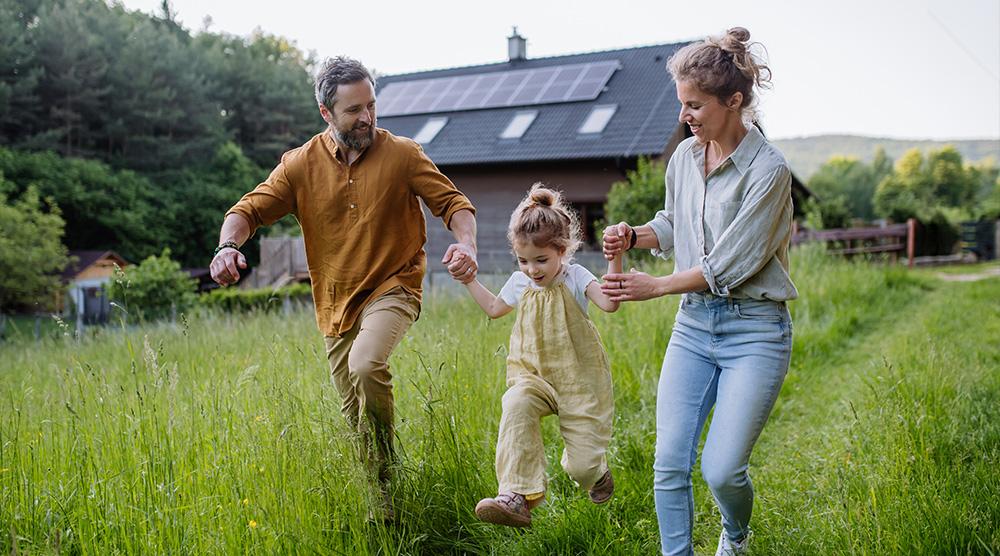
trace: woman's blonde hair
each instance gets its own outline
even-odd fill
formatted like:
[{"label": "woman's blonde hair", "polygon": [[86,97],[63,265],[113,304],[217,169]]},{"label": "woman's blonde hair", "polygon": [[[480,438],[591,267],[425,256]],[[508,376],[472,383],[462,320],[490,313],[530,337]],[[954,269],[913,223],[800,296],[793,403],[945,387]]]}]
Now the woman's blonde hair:
[{"label": "woman's blonde hair", "polygon": [[703,41],[690,44],[677,51],[668,61],[667,68],[675,82],[688,81],[699,89],[716,97],[723,104],[736,92],[742,93],[743,99],[740,108],[745,120],[752,121],[757,119],[755,88],[770,88],[771,71],[764,61],[766,51],[760,42],[750,42],[750,32],[742,27],[734,27],[721,36],[707,38]]},{"label": "woman's blonde hair", "polygon": [[553,247],[562,252],[567,257],[571,256],[581,244],[581,227],[576,213],[566,205],[561,193],[546,187],[540,183],[535,183],[512,214],[508,230],[508,240],[513,247],[517,243],[530,243],[539,247]]}]

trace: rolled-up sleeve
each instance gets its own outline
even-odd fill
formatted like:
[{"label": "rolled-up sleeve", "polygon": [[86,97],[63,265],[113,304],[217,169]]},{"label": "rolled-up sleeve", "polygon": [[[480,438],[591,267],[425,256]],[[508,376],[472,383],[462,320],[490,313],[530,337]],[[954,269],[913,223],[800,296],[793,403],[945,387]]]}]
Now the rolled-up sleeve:
[{"label": "rolled-up sleeve", "polygon": [[421,198],[434,216],[442,219],[446,228],[451,229],[450,221],[453,215],[460,210],[468,210],[475,214],[475,208],[466,196],[460,192],[448,178],[443,175],[418,144],[410,156],[410,186],[413,192]]},{"label": "rolled-up sleeve", "polygon": [[286,215],[295,211],[295,197],[285,172],[284,163],[280,163],[271,173],[267,180],[261,183],[254,189],[243,196],[226,214],[239,214],[247,220],[251,227],[251,236],[259,226],[268,226]]},{"label": "rolled-up sleeve", "polygon": [[782,243],[790,225],[791,213],[791,173],[786,165],[777,167],[751,187],[734,219],[718,239],[710,252],[701,259],[702,272],[713,294],[720,296],[730,296],[730,291],[758,273],[776,253]]},{"label": "rolled-up sleeve", "polygon": [[651,250],[652,255],[666,259],[670,257],[674,249],[674,204],[675,164],[673,156],[668,164],[665,176],[665,191],[664,208],[656,213],[653,219],[645,224],[653,230],[658,242],[658,247]]}]

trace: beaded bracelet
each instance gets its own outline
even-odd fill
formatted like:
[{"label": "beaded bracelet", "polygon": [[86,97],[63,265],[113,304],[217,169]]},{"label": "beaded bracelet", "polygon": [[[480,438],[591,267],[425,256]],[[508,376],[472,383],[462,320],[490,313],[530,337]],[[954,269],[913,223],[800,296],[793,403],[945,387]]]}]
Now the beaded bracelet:
[{"label": "beaded bracelet", "polygon": [[218,254],[222,250],[227,248],[231,248],[235,250],[239,251],[239,245],[234,241],[230,240],[225,242],[224,242],[217,247],[214,252],[213,256]]}]

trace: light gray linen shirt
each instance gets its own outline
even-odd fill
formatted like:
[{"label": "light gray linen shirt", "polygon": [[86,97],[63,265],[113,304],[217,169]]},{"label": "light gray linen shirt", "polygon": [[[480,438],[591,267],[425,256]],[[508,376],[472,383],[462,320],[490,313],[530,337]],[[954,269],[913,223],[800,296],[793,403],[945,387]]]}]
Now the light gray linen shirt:
[{"label": "light gray linen shirt", "polygon": [[673,253],[676,259],[675,272],[687,270],[700,264],[711,293],[723,297],[763,299],[785,301],[797,298],[798,293],[788,274],[788,252],[793,214],[791,191],[791,173],[783,154],[767,142],[756,126],[752,126],[734,152],[706,177],[704,173],[706,148],[692,137],[682,142],[671,156],[666,172],[666,195],[664,207],[648,224],[657,237],[659,248],[651,251],[666,259]]}]

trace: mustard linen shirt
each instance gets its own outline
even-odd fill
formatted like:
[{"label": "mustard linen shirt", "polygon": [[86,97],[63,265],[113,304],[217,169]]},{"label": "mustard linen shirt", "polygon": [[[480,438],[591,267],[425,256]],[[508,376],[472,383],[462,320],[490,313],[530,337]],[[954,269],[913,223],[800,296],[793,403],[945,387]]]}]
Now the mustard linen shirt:
[{"label": "mustard linen shirt", "polygon": [[470,201],[441,173],[416,142],[376,127],[373,142],[351,166],[338,158],[338,146],[328,131],[318,134],[303,145],[284,154],[280,163],[265,181],[243,196],[226,214],[241,214],[251,225],[251,235],[259,226],[271,224],[291,212],[302,228],[318,327],[326,336],[337,337],[350,330],[366,304],[397,285],[420,299],[426,264],[424,245],[426,241],[425,221],[419,200],[423,200],[433,215],[442,219],[449,229],[452,216],[459,210],[476,211]]}]

